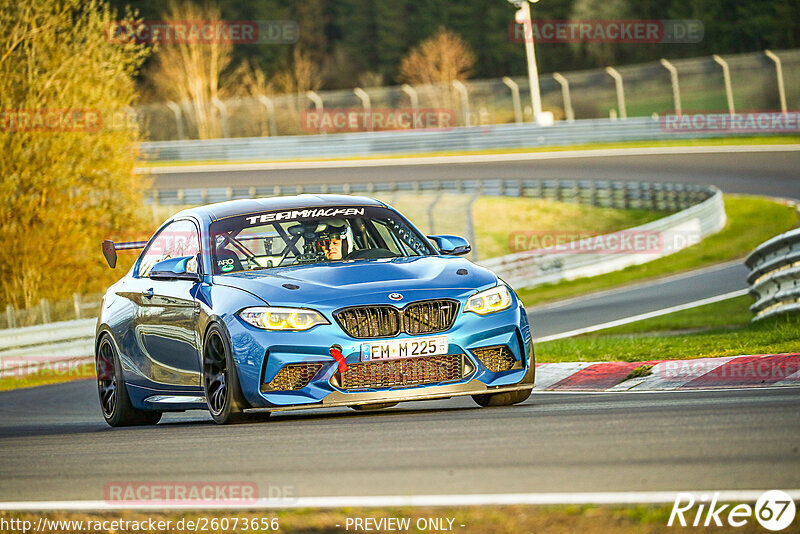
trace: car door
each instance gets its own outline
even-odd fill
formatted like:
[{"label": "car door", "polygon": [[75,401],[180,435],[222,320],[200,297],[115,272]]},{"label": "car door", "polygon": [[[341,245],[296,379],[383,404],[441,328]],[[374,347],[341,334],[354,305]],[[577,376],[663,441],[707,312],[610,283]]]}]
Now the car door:
[{"label": "car door", "polygon": [[137,305],[135,332],[136,345],[138,349],[136,365],[146,378],[158,384],[175,388],[188,387],[199,387],[201,383],[201,365],[199,353],[200,339],[196,328],[199,306],[194,297],[197,282],[185,280],[154,280],[149,277],[150,270],[159,261],[175,257],[200,254],[199,228],[191,219],[183,219],[174,222],[163,229],[143,253],[130,295]]}]

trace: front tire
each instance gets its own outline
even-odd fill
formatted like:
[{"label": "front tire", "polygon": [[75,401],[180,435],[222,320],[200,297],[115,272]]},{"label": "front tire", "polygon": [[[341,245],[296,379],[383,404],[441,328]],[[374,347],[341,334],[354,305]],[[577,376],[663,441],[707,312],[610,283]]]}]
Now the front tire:
[{"label": "front tire", "polygon": [[210,327],[207,333],[203,349],[203,385],[208,408],[213,420],[218,424],[232,424],[241,422],[246,419],[243,409],[249,407],[242,394],[238,379],[238,375],[227,338],[221,327],[215,324]]},{"label": "front tire", "polygon": [[508,406],[521,403],[525,401],[531,396],[535,375],[535,360],[533,347],[531,343],[528,370],[519,385],[531,385],[530,389],[524,389],[508,392],[491,394],[491,393],[475,395],[472,396],[473,400],[481,407],[485,407]]},{"label": "front tire", "polygon": [[104,335],[101,339],[97,349],[96,364],[97,382],[102,414],[107,424],[113,427],[148,425],[156,425],[162,417],[162,412],[141,410],[134,407],[131,402],[123,376],[119,357],[109,335]]}]

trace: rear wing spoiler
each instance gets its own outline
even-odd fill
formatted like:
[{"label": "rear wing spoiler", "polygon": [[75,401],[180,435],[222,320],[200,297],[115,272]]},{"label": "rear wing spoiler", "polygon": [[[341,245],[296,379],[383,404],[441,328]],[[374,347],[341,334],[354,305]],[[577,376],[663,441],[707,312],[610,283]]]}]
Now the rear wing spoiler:
[{"label": "rear wing spoiler", "polygon": [[145,247],[148,241],[143,241],[119,243],[115,243],[110,240],[104,240],[102,243],[102,248],[103,254],[110,268],[114,269],[116,267],[117,259],[117,250],[128,250],[141,249]]}]

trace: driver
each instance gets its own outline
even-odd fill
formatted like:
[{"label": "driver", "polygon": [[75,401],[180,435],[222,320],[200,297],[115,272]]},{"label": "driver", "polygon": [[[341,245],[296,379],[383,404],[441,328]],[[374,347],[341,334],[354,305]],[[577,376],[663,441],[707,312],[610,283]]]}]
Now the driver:
[{"label": "driver", "polygon": [[320,249],[324,254],[326,260],[334,261],[343,259],[343,252],[346,245],[347,229],[344,221],[335,220],[327,223],[325,228],[318,234],[317,243]]}]

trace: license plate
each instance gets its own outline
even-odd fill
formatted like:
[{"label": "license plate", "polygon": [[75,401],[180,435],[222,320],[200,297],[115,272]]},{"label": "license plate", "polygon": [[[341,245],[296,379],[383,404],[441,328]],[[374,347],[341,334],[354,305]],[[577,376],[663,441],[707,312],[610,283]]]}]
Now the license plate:
[{"label": "license plate", "polygon": [[448,354],[448,341],[447,336],[431,336],[433,337],[415,338],[367,343],[361,344],[361,361],[367,361],[384,360],[405,358],[421,356],[439,355]]}]

